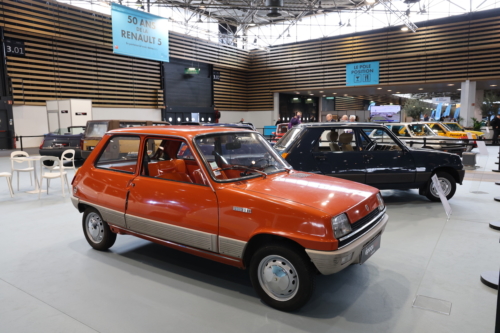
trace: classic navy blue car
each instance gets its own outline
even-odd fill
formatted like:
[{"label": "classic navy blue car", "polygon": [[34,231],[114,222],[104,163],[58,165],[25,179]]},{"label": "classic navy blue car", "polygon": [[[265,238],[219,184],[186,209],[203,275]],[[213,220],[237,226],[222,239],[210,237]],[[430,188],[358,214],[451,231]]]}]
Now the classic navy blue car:
[{"label": "classic navy blue car", "polygon": [[429,149],[415,148],[409,148],[403,143],[389,130],[384,125],[369,123],[340,123],[315,123],[301,124],[292,128],[276,143],[275,148],[294,169],[304,171],[342,178],[370,185],[382,189],[401,189],[418,188],[420,194],[433,201],[440,201],[439,196],[430,178],[436,174],[441,184],[443,191],[449,200],[454,195],[457,183],[462,184],[465,172],[459,155]]}]

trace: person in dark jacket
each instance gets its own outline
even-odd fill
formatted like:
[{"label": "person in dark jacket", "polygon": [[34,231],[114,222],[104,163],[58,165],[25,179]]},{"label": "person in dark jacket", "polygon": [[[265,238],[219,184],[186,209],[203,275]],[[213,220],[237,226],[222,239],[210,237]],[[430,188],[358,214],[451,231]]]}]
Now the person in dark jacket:
[{"label": "person in dark jacket", "polygon": [[301,112],[297,112],[295,116],[291,118],[291,119],[288,125],[288,129],[291,129],[292,127],[301,123],[301,118],[302,114]]},{"label": "person in dark jacket", "polygon": [[492,127],[493,131],[492,144],[498,144],[498,137],[500,134],[500,114],[497,114],[495,118],[490,122],[490,124]]}]

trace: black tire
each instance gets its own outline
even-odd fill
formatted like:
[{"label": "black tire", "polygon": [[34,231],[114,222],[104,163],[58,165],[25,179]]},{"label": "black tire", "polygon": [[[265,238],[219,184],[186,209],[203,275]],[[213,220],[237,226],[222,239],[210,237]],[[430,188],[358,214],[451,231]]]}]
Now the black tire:
[{"label": "black tire", "polygon": [[[436,174],[441,183],[445,185],[446,188],[444,190],[446,196],[448,200],[454,196],[456,189],[456,182],[453,176],[446,172],[437,172]],[[427,182],[427,187],[425,193],[426,197],[430,200],[435,202],[439,202],[440,200],[439,196],[435,190],[431,179]]]},{"label": "black tire", "polygon": [[103,220],[101,214],[95,209],[89,206],[85,211],[83,215],[82,224],[84,234],[87,241],[94,249],[102,251],[108,250],[114,244],[116,240],[117,234],[111,231],[108,224]]},{"label": "black tire", "polygon": [[[303,250],[286,245],[280,245],[264,246],[255,252],[251,260],[249,270],[252,285],[263,302],[276,309],[287,312],[297,310],[308,302],[312,295],[315,287],[315,280],[316,270]],[[277,290],[283,285],[274,284],[274,279],[284,279],[287,283],[286,289]],[[280,274],[279,278],[276,274]],[[266,273],[267,268],[269,273]]]}]

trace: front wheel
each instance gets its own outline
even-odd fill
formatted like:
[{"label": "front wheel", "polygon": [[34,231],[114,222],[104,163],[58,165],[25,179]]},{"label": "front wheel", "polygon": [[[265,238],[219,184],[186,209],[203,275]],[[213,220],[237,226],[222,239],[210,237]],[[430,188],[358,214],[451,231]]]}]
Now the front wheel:
[{"label": "front wheel", "polygon": [[102,218],[100,214],[96,209],[90,207],[85,210],[83,217],[82,224],[84,234],[88,242],[93,248],[97,250],[104,251],[108,249],[115,243],[117,235],[110,230],[109,226]]},{"label": "front wheel", "polygon": [[[443,191],[445,195],[448,200],[454,196],[456,189],[456,182],[454,178],[449,173],[445,172],[437,172],[436,174],[441,185]],[[429,200],[437,202],[440,201],[440,198],[436,188],[434,186],[432,180],[429,180],[426,191],[426,196]]]},{"label": "front wheel", "polygon": [[282,311],[294,311],[306,304],[313,294],[315,283],[315,270],[310,261],[304,252],[287,246],[265,246],[257,251],[252,257],[249,270],[252,284],[262,301],[272,307]]}]

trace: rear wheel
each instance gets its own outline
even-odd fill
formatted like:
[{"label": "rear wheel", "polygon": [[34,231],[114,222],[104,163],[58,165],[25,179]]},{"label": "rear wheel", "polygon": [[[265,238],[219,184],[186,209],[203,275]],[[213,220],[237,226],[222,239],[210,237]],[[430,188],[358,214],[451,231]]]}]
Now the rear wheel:
[{"label": "rear wheel", "polygon": [[284,311],[294,311],[306,304],[313,294],[315,283],[315,270],[307,256],[304,252],[289,246],[279,245],[281,246],[266,246],[256,251],[251,260],[250,265],[250,277],[254,288],[262,301],[274,308]]},{"label": "rear wheel", "polygon": [[115,243],[117,235],[110,230],[109,226],[102,218],[100,214],[96,209],[90,207],[85,210],[83,217],[82,225],[85,236],[88,242],[93,248],[97,250],[104,251],[108,249]]},{"label": "rear wheel", "polygon": [[[446,172],[437,172],[436,174],[441,185],[441,187],[445,195],[448,200],[454,196],[456,189],[456,182],[452,175]],[[426,191],[426,196],[429,200],[437,202],[440,201],[440,198],[436,188],[434,186],[432,180],[429,180]]]}]

